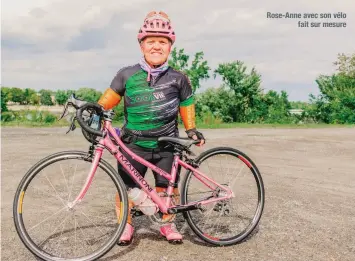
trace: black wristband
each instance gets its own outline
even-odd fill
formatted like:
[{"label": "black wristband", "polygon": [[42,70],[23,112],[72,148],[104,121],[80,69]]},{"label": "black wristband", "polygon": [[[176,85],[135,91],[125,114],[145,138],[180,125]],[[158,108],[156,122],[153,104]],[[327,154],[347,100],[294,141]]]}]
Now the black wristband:
[{"label": "black wristband", "polygon": [[203,140],[201,139],[205,140],[205,139],[202,133],[196,130],[196,128],[192,128],[194,129],[190,129],[186,131],[187,134],[189,138],[192,138],[195,134],[199,140]]}]

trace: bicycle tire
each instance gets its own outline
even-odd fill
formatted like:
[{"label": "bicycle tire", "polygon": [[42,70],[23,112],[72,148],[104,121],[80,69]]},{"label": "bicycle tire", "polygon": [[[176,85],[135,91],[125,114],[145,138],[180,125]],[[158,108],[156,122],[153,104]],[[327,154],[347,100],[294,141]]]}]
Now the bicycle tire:
[{"label": "bicycle tire", "polygon": [[[69,259],[50,255],[36,245],[29,236],[24,225],[22,217],[22,203],[26,193],[25,194],[26,189],[33,179],[41,170],[55,162],[68,159],[77,159],[92,162],[93,158],[88,156],[87,152],[77,151],[63,151],[48,156],[44,158],[31,167],[22,179],[15,194],[13,205],[13,212],[15,227],[18,234],[21,240],[30,252],[42,260],[52,261],[65,260]],[[108,162],[101,158],[97,168],[99,168],[109,175],[115,186],[120,196],[123,209],[122,221],[118,226],[113,236],[106,244],[96,251],[88,255],[70,260],[75,261],[87,261],[96,260],[104,255],[112,249],[116,244],[123,231],[127,221],[128,211],[128,199],[125,186],[121,178],[113,167]]]},{"label": "bicycle tire", "polygon": [[[254,176],[257,185],[258,191],[258,201],[257,208],[254,215],[252,223],[248,228],[241,233],[233,237],[226,239],[215,238],[211,236],[206,234],[201,230],[193,219],[191,215],[190,211],[184,212],[183,215],[190,227],[197,236],[206,242],[212,244],[212,245],[223,246],[233,245],[238,243],[245,239],[249,235],[251,234],[258,224],[260,220],[264,208],[265,198],[265,191],[262,178],[260,173],[258,169],[251,159],[247,155],[240,151],[236,149],[227,147],[216,147],[218,148],[213,148],[202,153],[195,159],[198,165],[210,157],[223,153],[238,157],[240,159],[250,168]],[[188,186],[192,176],[193,176],[193,171],[187,170],[186,174],[182,183],[181,201],[183,205],[189,203],[187,198]]]}]

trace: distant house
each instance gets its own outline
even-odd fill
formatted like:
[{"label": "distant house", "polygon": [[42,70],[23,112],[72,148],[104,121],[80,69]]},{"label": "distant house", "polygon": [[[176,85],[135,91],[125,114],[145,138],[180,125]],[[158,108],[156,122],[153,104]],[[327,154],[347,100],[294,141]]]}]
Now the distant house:
[{"label": "distant house", "polygon": [[301,115],[304,110],[302,109],[292,109],[288,111],[291,113],[289,114],[292,114]]}]

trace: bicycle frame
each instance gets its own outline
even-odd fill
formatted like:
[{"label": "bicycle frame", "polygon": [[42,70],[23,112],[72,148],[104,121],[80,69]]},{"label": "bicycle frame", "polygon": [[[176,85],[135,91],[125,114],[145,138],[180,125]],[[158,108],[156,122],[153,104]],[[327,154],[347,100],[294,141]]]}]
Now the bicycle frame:
[{"label": "bicycle frame", "polygon": [[[167,196],[164,201],[157,193],[130,163],[119,150],[118,147],[121,148],[135,160],[166,178],[170,183],[174,183],[176,179],[178,167],[179,165],[193,172],[196,178],[212,190],[219,188],[226,193],[224,196],[200,201],[184,205],[178,205],[187,209],[192,206],[209,204],[217,201],[229,199],[234,196],[233,192],[228,188],[219,184],[185,162],[180,159],[178,155],[174,155],[173,163],[171,173],[169,174],[153,164],[140,157],[125,146],[114,130],[110,121],[104,121],[103,131],[106,132],[105,137],[100,139],[96,147],[93,162],[85,183],[77,198],[72,202],[71,207],[72,207],[82,200],[90,186],[93,179],[100,160],[103,154],[105,147],[113,155],[126,170],[127,172],[148,195],[158,207],[162,213],[169,213],[168,210],[177,206],[172,205],[171,196],[173,193],[173,186],[169,185],[167,189]],[[117,143],[118,146],[113,143],[107,132],[109,132]]]}]

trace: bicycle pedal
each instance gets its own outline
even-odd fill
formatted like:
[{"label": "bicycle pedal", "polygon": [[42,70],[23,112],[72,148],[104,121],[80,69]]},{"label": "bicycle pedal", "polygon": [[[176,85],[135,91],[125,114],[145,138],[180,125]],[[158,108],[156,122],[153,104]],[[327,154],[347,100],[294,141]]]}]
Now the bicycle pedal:
[{"label": "bicycle pedal", "polygon": [[183,240],[168,240],[169,243],[173,245],[183,244],[181,243],[183,243]]},{"label": "bicycle pedal", "polygon": [[131,240],[127,241],[121,241],[117,242],[117,245],[122,246],[127,246],[131,244],[133,241],[133,237]]},{"label": "bicycle pedal", "polygon": [[141,210],[137,209],[133,210],[132,208],[132,212],[131,212],[133,217],[137,217],[140,216],[145,215]]}]

